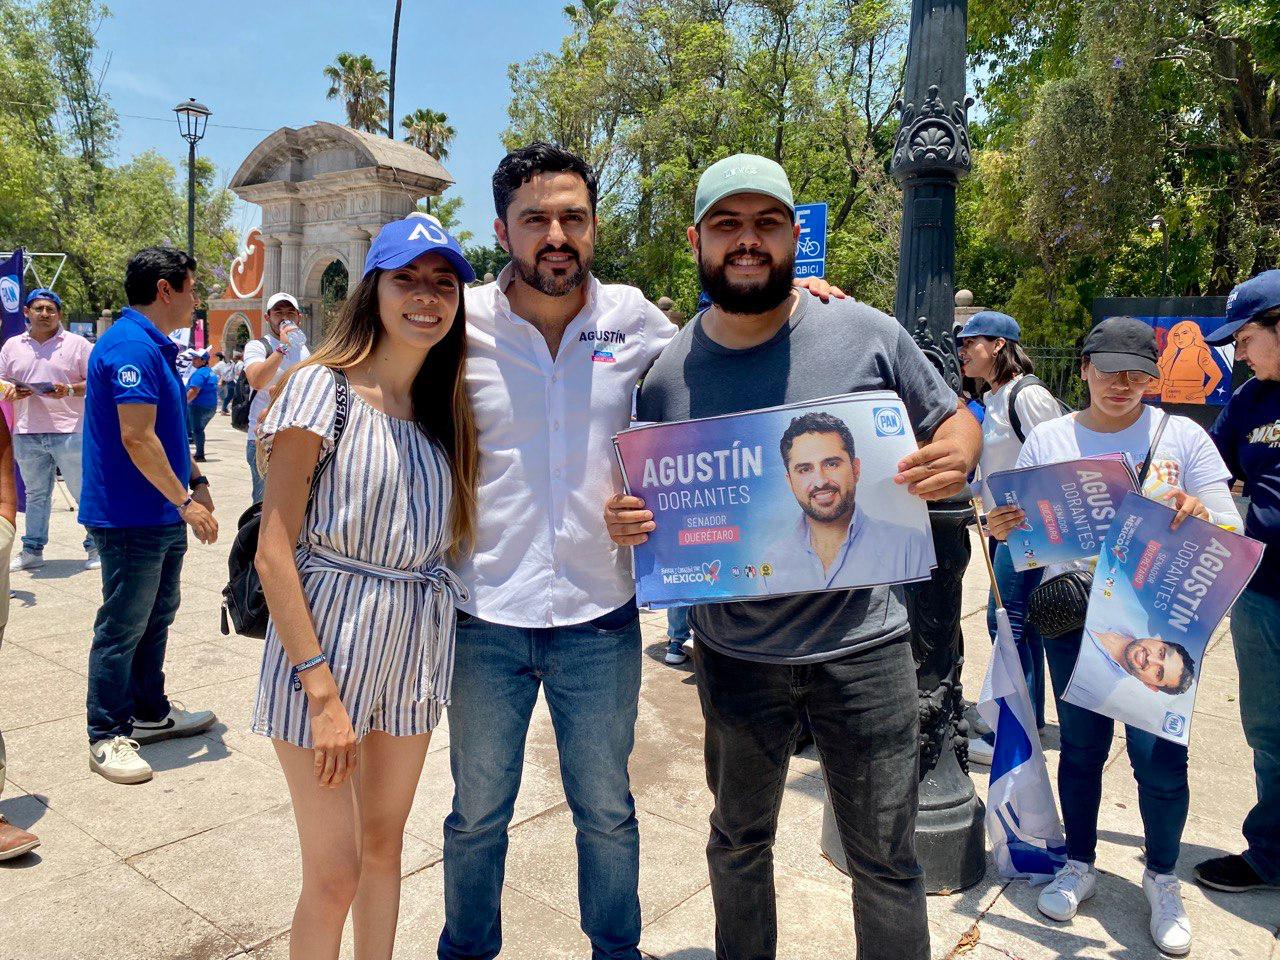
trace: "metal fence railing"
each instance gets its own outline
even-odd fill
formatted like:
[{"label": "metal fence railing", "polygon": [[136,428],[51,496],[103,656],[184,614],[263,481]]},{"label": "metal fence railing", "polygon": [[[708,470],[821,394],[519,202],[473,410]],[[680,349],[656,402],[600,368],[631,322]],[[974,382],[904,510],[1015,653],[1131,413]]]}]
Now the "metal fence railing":
[{"label": "metal fence railing", "polygon": [[1024,343],[1023,347],[1034,363],[1036,376],[1043,381],[1055,396],[1074,409],[1081,409],[1086,401],[1086,388],[1079,375],[1080,363],[1080,353],[1073,347],[1054,346]]}]

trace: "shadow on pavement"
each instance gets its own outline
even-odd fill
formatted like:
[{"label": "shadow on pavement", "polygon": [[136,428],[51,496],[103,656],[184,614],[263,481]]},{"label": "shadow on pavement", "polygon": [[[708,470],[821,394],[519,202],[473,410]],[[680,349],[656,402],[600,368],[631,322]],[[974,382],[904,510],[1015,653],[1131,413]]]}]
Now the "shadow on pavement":
[{"label": "shadow on pavement", "polygon": [[198,764],[212,762],[230,757],[230,751],[221,738],[228,728],[225,724],[219,721],[211,728],[198,735],[142,746],[139,752],[156,773],[181,769]]}]

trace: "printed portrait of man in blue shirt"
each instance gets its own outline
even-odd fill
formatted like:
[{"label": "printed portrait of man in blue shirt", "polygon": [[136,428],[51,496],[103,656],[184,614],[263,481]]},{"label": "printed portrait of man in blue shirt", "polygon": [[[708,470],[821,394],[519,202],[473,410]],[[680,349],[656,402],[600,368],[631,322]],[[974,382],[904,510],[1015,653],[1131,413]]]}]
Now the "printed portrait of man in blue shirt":
[{"label": "printed portrait of man in blue shirt", "polygon": [[780,451],[788,483],[801,514],[774,543],[765,559],[774,571],[767,588],[776,592],[801,592],[902,582],[928,577],[930,570],[930,550],[925,532],[868,516],[857,504],[857,488],[862,468],[848,424],[826,412],[810,412],[794,418],[780,440]]}]

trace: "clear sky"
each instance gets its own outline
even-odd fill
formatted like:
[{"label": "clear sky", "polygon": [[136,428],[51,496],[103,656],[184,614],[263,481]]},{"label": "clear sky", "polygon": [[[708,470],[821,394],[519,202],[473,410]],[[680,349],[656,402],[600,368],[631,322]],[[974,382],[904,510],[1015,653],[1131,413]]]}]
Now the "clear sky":
[{"label": "clear sky", "polygon": [[[317,120],[344,122],[342,103],[325,99],[327,84],[320,71],[341,51],[370,54],[380,69],[388,69],[394,0],[198,0],[181,6],[169,0],[110,0],[113,16],[104,22],[98,35],[101,58],[111,55],[103,86],[120,118],[119,156],[123,159],[153,148],[178,165],[187,154],[171,108],[191,96],[214,111],[208,131],[198,150],[217,164],[220,182],[226,184],[248,152],[265,136],[281,126],[301,127]],[[506,124],[510,90],[506,68],[544,50],[556,50],[570,28],[559,0],[403,0],[397,74],[396,113],[399,118],[421,106],[446,112],[457,134],[445,165],[457,184],[445,194],[463,196],[462,226],[475,234],[474,243],[491,243],[493,212],[489,178],[502,153],[499,136]],[[258,207],[240,203],[234,225],[242,234],[258,222]]]}]

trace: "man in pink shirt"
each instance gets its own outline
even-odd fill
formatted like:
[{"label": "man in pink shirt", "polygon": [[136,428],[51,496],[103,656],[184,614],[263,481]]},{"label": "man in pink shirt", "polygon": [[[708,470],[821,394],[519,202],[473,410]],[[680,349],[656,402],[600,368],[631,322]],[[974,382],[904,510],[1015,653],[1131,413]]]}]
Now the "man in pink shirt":
[{"label": "man in pink shirt", "polygon": [[[56,473],[60,470],[74,498],[79,501],[81,481],[81,432],[88,361],[92,346],[86,339],[62,328],[62,300],[50,289],[36,289],[26,297],[27,333],[9,338],[0,349],[0,383],[4,398],[15,403],[13,438],[14,458],[26,489],[26,518],[21,552],[14,557],[10,569],[17,572],[42,567]],[[86,569],[96,569],[101,565],[91,539],[85,537]]]}]

